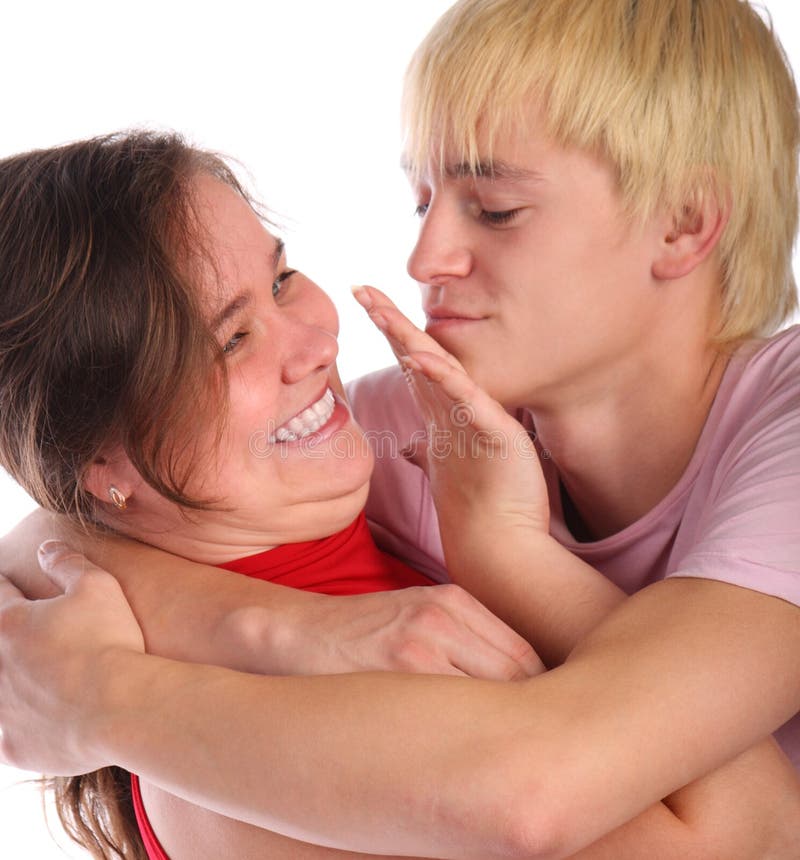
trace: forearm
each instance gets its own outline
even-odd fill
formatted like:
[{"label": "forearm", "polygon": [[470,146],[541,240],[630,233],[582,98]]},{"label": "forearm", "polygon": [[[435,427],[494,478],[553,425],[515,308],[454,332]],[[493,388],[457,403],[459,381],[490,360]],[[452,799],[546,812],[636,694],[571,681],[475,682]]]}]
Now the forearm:
[{"label": "forearm", "polygon": [[685,860],[688,856],[700,860],[715,860],[721,856],[729,860],[792,860],[800,843],[800,782],[794,769],[774,742],[770,739],[758,744],[710,774],[692,783],[574,855],[574,860],[636,860],[644,856],[657,860]]},{"label": "forearm", "polygon": [[493,533],[503,534],[503,540],[487,545],[486,532],[459,521],[455,514],[450,524],[445,516],[442,528],[444,549],[451,577],[529,641],[548,666],[560,665],[576,645],[612,611],[627,599],[625,593],[605,577],[561,546],[551,537],[519,523],[504,529],[492,529]]},{"label": "forearm", "polygon": [[[777,606],[770,623],[752,632],[748,643],[710,644],[701,655],[696,646],[710,625],[740,624],[752,609],[751,596],[728,586],[715,586],[717,615],[710,618],[708,586],[688,590],[685,582],[602,625],[563,667],[517,685],[419,676],[360,675],[298,679],[264,679],[169,663],[137,683],[133,669],[120,670],[120,705],[104,733],[107,756],[194,802],[301,839],[368,852],[395,851],[434,857],[566,857],[645,813],[648,817],[609,838],[643,840],[690,836],[700,819],[722,821],[720,810],[737,820],[780,822],[780,812],[753,804],[753,790],[774,798],[784,790],[770,771],[718,772],[731,781],[724,791],[713,774],[800,709],[796,664],[787,658],[764,669],[762,655],[799,647],[795,608]],[[715,833],[698,829],[695,844],[714,846]],[[672,807],[654,806],[673,794]],[[690,786],[706,773],[711,783]],[[676,670],[694,660],[692,673]],[[691,701],[691,713],[677,706]],[[207,751],[224,750],[221,759]]]},{"label": "forearm", "polygon": [[113,574],[122,587],[144,633],[147,651],[162,656],[264,674],[318,674],[368,670],[413,671],[444,674],[461,673],[503,680],[537,674],[544,666],[527,643],[464,591],[450,585],[336,597],[281,586],[182,559],[137,542],[107,534],[87,535],[72,528],[60,518],[39,512],[26,520],[0,544],[0,569],[30,597],[49,597],[54,587],[37,566],[36,549],[44,539],[59,537]]},{"label": "forearm", "polygon": [[[217,812],[305,841],[357,851],[480,860],[529,854],[520,850],[509,809],[521,795],[520,779],[510,779],[501,759],[508,756],[508,721],[497,721],[497,704],[505,702],[512,685],[437,677],[364,674],[307,678],[264,678],[149,658],[123,659],[109,673],[119,679],[116,708],[106,709],[101,741],[102,757],[117,761],[165,789]],[[446,715],[445,737],[435,729],[435,714]],[[482,743],[475,745],[476,726]]]},{"label": "forearm", "polygon": [[38,511],[27,518],[0,542],[1,571],[12,578],[28,596],[38,598],[53,596],[53,584],[40,572],[35,553],[41,541],[54,538],[61,539],[113,574],[122,587],[143,631],[148,652],[173,659],[213,664],[245,671],[278,673],[286,670],[287,652],[300,614],[325,598],[255,580],[211,566],[197,564],[134,541],[107,533],[82,531],[60,516]]}]

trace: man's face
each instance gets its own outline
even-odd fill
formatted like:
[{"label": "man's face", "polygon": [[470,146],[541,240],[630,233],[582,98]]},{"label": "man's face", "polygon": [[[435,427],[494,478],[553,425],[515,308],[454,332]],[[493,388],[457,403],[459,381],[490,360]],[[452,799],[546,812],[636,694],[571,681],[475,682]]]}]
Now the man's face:
[{"label": "man's face", "polygon": [[443,174],[435,164],[413,182],[421,221],[419,237],[408,263],[409,274],[420,284],[428,332],[464,364],[472,376],[504,405],[548,408],[564,397],[590,397],[608,386],[609,374],[626,373],[658,325],[659,285],[652,275],[652,260],[663,238],[663,219],[633,226],[627,218],[613,172],[603,160],[575,149],[563,149],[534,132],[495,144],[492,158],[477,175],[457,162],[448,162]]}]

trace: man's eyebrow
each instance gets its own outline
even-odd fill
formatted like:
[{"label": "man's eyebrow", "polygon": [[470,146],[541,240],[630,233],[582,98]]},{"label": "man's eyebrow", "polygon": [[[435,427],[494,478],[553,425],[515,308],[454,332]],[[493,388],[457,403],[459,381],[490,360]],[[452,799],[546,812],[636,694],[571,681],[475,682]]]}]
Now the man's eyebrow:
[{"label": "man's eyebrow", "polygon": [[270,256],[274,274],[277,274],[278,265],[285,251],[285,241],[277,237],[273,252]]},{"label": "man's eyebrow", "polygon": [[[443,172],[446,177],[451,179],[476,178],[483,178],[493,181],[522,181],[539,180],[543,178],[539,172],[527,169],[502,160],[485,160],[474,164],[466,161],[455,164],[445,165]],[[414,166],[409,160],[404,158],[401,162],[401,170],[410,175],[414,174]]]},{"label": "man's eyebrow", "polygon": [[[211,331],[216,333],[223,324],[252,302],[252,292],[243,292],[236,296],[223,307],[213,318],[211,322]],[[277,274],[278,267],[285,251],[285,242],[281,239],[276,239],[275,247],[269,257],[270,262],[272,266],[273,275]]]},{"label": "man's eyebrow", "polygon": [[493,160],[489,161],[481,161],[476,164],[465,162],[445,166],[445,173],[446,177],[456,179],[473,177],[484,178],[494,181],[509,180],[513,181],[542,179],[540,173],[500,160]]}]

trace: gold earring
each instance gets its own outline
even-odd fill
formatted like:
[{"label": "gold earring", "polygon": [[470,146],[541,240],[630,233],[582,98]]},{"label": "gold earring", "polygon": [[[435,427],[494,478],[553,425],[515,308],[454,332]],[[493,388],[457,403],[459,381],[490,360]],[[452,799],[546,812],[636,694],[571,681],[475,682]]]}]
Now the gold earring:
[{"label": "gold earring", "polygon": [[113,485],[111,485],[108,491],[110,499],[116,508],[121,511],[125,510],[127,506],[127,500],[125,495],[117,488]]}]

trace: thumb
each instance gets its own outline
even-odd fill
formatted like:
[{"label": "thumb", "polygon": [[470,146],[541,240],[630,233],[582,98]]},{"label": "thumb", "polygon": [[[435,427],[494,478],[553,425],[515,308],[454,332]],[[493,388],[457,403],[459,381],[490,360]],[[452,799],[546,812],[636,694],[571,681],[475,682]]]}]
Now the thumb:
[{"label": "thumb", "polygon": [[56,540],[47,540],[40,545],[37,555],[40,567],[44,573],[62,592],[67,593],[75,586],[90,564],[84,555],[73,549],[66,543]]}]

